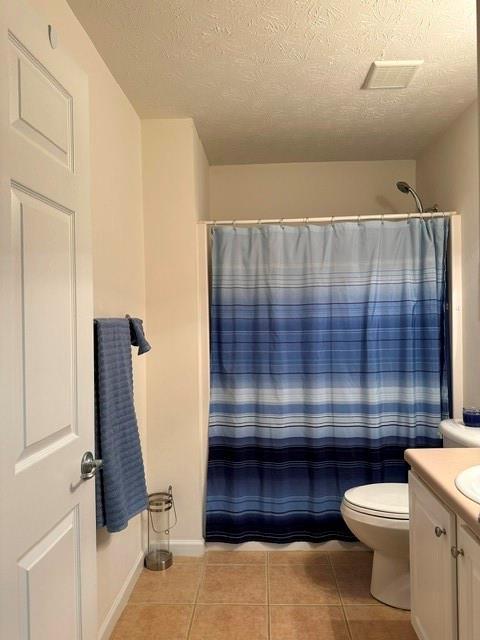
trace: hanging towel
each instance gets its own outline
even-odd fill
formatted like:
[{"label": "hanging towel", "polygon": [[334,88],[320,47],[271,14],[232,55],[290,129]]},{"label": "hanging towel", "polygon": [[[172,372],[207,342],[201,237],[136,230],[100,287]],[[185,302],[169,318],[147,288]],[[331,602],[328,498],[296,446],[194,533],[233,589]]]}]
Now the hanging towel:
[{"label": "hanging towel", "polygon": [[128,320],[129,318],[130,326],[131,344],[134,346],[138,346],[138,355],[148,352],[151,348],[151,346],[146,339],[144,334],[143,325],[143,321],[138,318],[132,318],[127,315]]},{"label": "hanging towel", "polygon": [[96,457],[103,459],[103,468],[96,476],[96,518],[97,528],[106,526],[109,532],[120,531],[127,527],[129,519],[147,508],[147,494],[143,461],[134,404],[131,346],[131,320],[126,319],[97,319],[94,323],[95,361],[95,411]]}]

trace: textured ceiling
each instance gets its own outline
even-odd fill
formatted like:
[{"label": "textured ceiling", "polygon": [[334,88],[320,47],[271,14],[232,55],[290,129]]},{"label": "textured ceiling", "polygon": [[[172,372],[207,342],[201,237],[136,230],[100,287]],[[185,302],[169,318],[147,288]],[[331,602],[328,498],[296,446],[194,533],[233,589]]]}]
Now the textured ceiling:
[{"label": "textured ceiling", "polygon": [[[193,116],[211,164],[412,158],[476,98],[476,57],[475,0],[71,0],[67,0],[141,117],[148,118]],[[365,91],[360,88],[373,59],[422,59],[426,60],[408,89]]]}]

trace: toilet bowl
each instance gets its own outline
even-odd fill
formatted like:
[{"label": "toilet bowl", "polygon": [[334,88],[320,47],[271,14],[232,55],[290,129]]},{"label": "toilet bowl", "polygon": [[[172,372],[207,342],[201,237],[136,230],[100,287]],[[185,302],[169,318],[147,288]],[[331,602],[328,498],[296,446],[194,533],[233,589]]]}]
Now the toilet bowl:
[{"label": "toilet bowl", "polygon": [[348,527],[359,540],[374,551],[370,592],[373,597],[386,604],[401,609],[410,609],[409,548],[409,508],[407,483],[381,483],[355,487],[346,491],[341,506],[341,513]]}]

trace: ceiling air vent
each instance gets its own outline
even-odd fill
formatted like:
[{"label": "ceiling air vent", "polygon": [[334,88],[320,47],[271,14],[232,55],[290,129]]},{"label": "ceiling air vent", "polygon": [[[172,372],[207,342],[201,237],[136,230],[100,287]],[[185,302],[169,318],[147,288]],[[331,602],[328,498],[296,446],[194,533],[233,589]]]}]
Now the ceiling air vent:
[{"label": "ceiling air vent", "polygon": [[365,89],[397,89],[406,88],[410,83],[417,69],[423,64],[423,60],[403,60],[401,61],[376,61],[372,63],[362,88]]}]

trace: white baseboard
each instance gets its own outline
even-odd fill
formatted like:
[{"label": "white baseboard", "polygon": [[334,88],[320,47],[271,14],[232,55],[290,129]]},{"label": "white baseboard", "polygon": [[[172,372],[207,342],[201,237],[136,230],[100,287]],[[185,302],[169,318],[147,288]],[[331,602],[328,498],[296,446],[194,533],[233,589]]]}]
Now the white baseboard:
[{"label": "white baseboard", "polygon": [[206,543],[205,550],[229,550],[233,552],[237,551],[260,550],[269,551],[282,550],[326,550],[330,551],[339,550],[349,550],[353,551],[366,550],[366,546],[359,542],[347,542],[336,540],[333,540],[322,543],[295,542],[283,544],[260,542],[248,542],[237,544],[233,544],[216,542]]},{"label": "white baseboard", "polygon": [[204,539],[194,540],[177,540],[173,539],[170,543],[170,547],[174,555],[185,556],[201,556],[208,550],[228,550],[233,552],[237,551],[256,550],[272,551],[277,550],[350,550],[354,551],[361,550],[367,550],[366,546],[359,542],[348,542],[333,540],[322,543],[294,542],[285,544],[258,542],[248,542],[237,544],[214,542],[205,543]]},{"label": "white baseboard", "polygon": [[144,555],[142,550],[139,554],[125,581],[115,599],[99,629],[98,634],[98,640],[108,640],[124,608],[127,603],[134,586],[143,567]]},{"label": "white baseboard", "polygon": [[174,555],[185,556],[202,556],[205,552],[205,542],[203,539],[193,540],[180,540],[172,539],[170,542],[170,548]]}]

